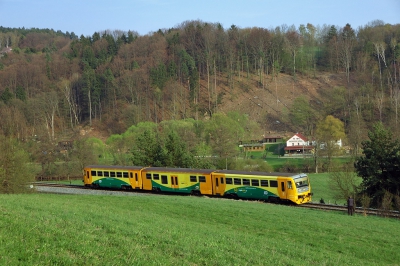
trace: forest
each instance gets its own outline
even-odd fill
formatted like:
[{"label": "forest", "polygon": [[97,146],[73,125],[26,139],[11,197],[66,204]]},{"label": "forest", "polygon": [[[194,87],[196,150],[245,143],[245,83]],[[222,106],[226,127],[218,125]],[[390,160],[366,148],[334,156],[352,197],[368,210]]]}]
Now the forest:
[{"label": "forest", "polygon": [[[236,148],[238,141],[260,139],[266,134],[289,136],[297,131],[312,139],[318,138],[318,124],[330,117],[343,123],[344,141],[354,155],[360,154],[361,142],[367,138],[367,133],[378,120],[396,136],[400,133],[399,117],[400,35],[400,24],[392,25],[376,20],[356,29],[349,25],[284,25],[273,28],[239,28],[233,25],[226,29],[219,23],[212,23],[196,20],[183,22],[174,28],[158,30],[142,36],[135,31],[107,30],[96,32],[91,36],[78,36],[74,33],[43,29],[8,28],[0,26],[0,134],[2,138],[11,138],[25,147],[32,159],[45,161],[43,154],[52,149],[61,141],[78,141],[84,136],[96,137],[121,152],[131,150],[135,144],[128,141],[113,142],[134,128],[139,128],[150,123],[159,136],[165,136],[164,145],[168,135],[173,139],[177,136],[165,129],[165,125],[179,124],[178,137],[195,156],[204,155],[223,157],[233,157],[237,151],[231,147],[226,147],[226,141]],[[151,134],[145,130],[139,134]]]}]

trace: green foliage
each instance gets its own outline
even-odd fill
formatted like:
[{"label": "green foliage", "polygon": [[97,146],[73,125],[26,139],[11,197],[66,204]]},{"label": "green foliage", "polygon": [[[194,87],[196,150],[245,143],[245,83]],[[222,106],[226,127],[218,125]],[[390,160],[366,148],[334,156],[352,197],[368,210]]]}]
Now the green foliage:
[{"label": "green foliage", "polygon": [[166,156],[166,152],[162,146],[160,141],[157,136],[156,132],[150,130],[146,130],[141,134],[139,134],[136,138],[134,145],[131,150],[132,156],[131,158],[133,165],[144,166],[166,166],[165,164]]},{"label": "green foliage", "polygon": [[82,138],[75,141],[73,147],[74,145],[74,148],[71,154],[72,159],[76,161],[79,166],[79,169],[83,169],[85,166],[93,164],[97,164],[99,158],[97,154],[97,157],[95,152],[98,148],[98,143],[95,139],[91,138]]},{"label": "green foliage", "polygon": [[356,173],[363,179],[360,193],[364,193],[370,196],[372,201],[371,204],[376,207],[382,199],[386,191],[387,191],[395,195],[400,195],[400,143],[399,139],[394,139],[393,134],[380,123],[374,125],[373,130],[368,133],[369,140],[364,141],[362,142],[363,156],[358,157],[355,163]]},{"label": "green foliage", "polygon": [[150,77],[152,81],[152,85],[162,90],[168,78],[167,73],[167,69],[164,63],[160,63],[157,67],[152,68],[150,71]]},{"label": "green foliage", "polygon": [[13,97],[13,94],[11,93],[9,88],[7,86],[6,88],[0,96],[0,98],[3,102],[7,104]]},{"label": "green foliage", "polygon": [[0,136],[0,193],[21,193],[29,191],[28,183],[35,181],[34,170],[33,172],[29,163],[29,157],[28,153],[24,151],[21,145],[14,139]]},{"label": "green foliage", "polygon": [[166,156],[165,166],[170,167],[188,168],[193,167],[193,163],[194,159],[192,154],[190,154],[185,144],[176,132],[171,132],[167,137],[165,142]]},{"label": "green foliage", "polygon": [[206,125],[205,136],[209,144],[212,148],[214,154],[222,158],[229,157],[233,157],[238,154],[239,149],[237,144],[244,131],[239,122],[221,113],[214,113],[210,121]]},{"label": "green foliage", "polygon": [[26,101],[26,92],[24,88],[20,86],[17,86],[16,91],[16,98],[22,101]]},{"label": "green foliage", "polygon": [[300,96],[300,97],[295,98],[293,102],[292,107],[290,110],[289,116],[291,123],[300,129],[300,131],[307,135],[311,135],[312,131],[314,127],[317,116],[317,115],[313,109],[310,105],[308,101],[304,96]]},{"label": "green foliage", "polygon": [[344,123],[339,119],[336,118],[329,114],[326,118],[317,125],[317,134],[318,140],[328,143],[329,142],[335,142],[345,137],[344,127]]}]

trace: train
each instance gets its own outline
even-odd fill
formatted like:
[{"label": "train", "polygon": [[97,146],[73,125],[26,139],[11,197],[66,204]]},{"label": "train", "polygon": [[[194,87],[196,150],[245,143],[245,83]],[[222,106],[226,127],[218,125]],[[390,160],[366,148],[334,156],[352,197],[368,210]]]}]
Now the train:
[{"label": "train", "polygon": [[230,170],[222,170],[179,168],[155,167],[125,166],[89,165],[84,167],[83,182],[86,187],[97,188],[120,189],[143,191],[152,191],[164,193],[178,193],[240,199],[245,199],[260,200],[270,202],[287,202],[297,204],[303,204],[311,201],[311,188],[309,177],[303,173],[296,174],[290,173],[266,172],[253,172]]}]

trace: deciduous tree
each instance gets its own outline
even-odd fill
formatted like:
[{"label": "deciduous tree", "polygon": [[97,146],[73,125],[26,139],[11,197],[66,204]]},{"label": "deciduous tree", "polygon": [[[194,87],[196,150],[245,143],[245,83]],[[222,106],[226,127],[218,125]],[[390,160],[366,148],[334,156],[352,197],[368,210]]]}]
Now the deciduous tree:
[{"label": "deciduous tree", "polygon": [[0,193],[19,193],[26,192],[29,187],[29,182],[33,182],[35,179],[35,175],[29,163],[29,155],[24,151],[19,143],[14,139],[10,137],[4,137],[2,134],[0,137]]}]

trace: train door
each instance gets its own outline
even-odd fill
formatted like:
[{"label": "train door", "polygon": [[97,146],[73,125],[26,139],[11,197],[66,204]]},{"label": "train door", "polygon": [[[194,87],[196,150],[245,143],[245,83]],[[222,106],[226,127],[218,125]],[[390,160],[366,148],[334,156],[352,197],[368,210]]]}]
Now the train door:
[{"label": "train door", "polygon": [[142,186],[143,190],[152,190],[152,173],[150,172],[142,171],[141,173],[141,177],[139,177],[139,179],[141,178],[142,182]]},{"label": "train door", "polygon": [[136,171],[132,172],[129,172],[129,177],[131,181],[130,180],[133,189],[140,189],[141,187],[141,185],[139,177],[139,173]]},{"label": "train door", "polygon": [[84,174],[84,180],[83,180],[85,185],[89,185],[91,184],[90,175],[90,171],[87,169],[85,169]]},{"label": "train door", "polygon": [[170,177],[171,183],[171,187],[172,189],[177,190],[179,189],[178,176],[176,175],[171,175]]},{"label": "train door", "polygon": [[224,175],[212,175],[213,191],[213,195],[223,196],[225,192],[225,179]]},{"label": "train door", "polygon": [[277,179],[278,183],[278,192],[280,199],[287,199],[287,193],[286,189],[287,191],[286,179],[284,178],[279,178]]},{"label": "train door", "polygon": [[281,199],[289,200],[294,201],[296,194],[296,190],[291,179],[289,178],[278,178],[278,192]]}]

